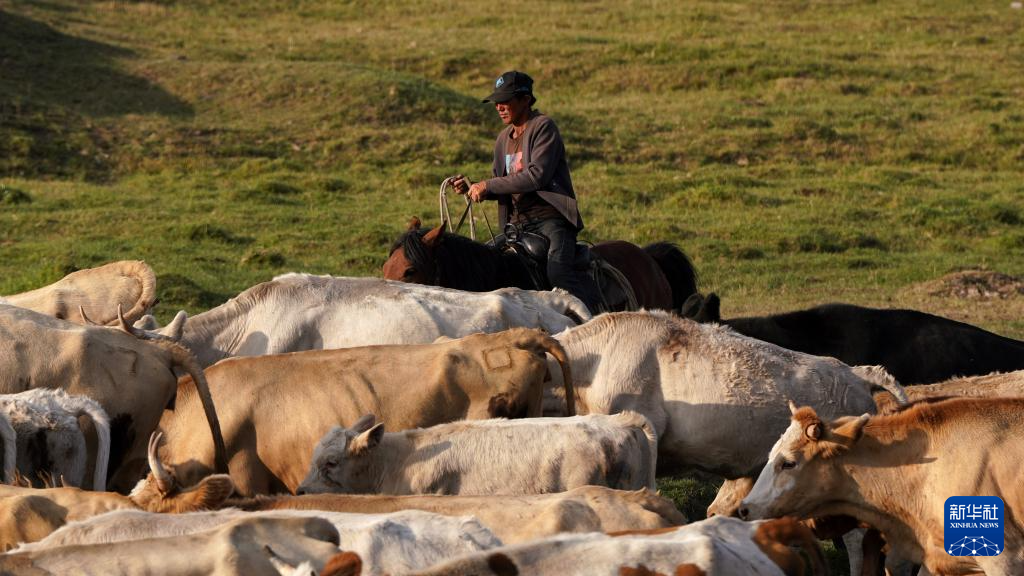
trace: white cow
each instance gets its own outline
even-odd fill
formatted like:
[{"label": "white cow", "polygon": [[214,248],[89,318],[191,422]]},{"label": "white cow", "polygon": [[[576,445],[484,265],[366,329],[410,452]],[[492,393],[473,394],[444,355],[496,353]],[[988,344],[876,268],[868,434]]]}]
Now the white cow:
[{"label": "white cow", "polygon": [[385,434],[382,424],[375,424],[373,415],[366,416],[349,429],[335,427],[316,445],[309,474],[299,487],[298,493],[336,492],[347,493],[483,495],[513,495],[561,492],[583,485],[599,485],[628,490],[646,487],[655,490],[654,471],[656,462],[657,438],[648,420],[634,411],[619,414],[563,418],[532,418],[517,420],[471,420]]},{"label": "white cow", "polygon": [[[181,337],[181,343],[193,351],[204,368],[226,357],[261,355],[308,350],[342,348],[380,344],[407,344],[430,343],[443,336],[457,338],[480,332],[491,333],[519,326],[544,329],[553,334],[590,319],[588,309],[581,301],[563,291],[540,292],[510,288],[478,293],[371,278],[350,278],[291,273],[251,288],[218,307],[190,318],[182,325],[182,317],[156,332],[173,339]],[[148,317],[137,325],[142,328],[154,329],[152,318]]]},{"label": "white cow", "polygon": [[677,528],[646,533],[611,535],[597,533],[564,535],[476,553],[441,564],[415,574],[421,576],[472,574],[476,576],[514,574],[552,574],[562,576],[648,576],[657,574],[729,576],[782,576],[786,574],[804,574],[803,562],[799,555],[789,550],[788,544],[802,544],[812,561],[812,574],[824,574],[826,570],[821,552],[809,531],[791,519],[748,523],[732,518],[718,517]]},{"label": "white cow", "polygon": [[0,442],[2,442],[3,466],[3,484],[13,484],[15,481],[15,476],[17,456],[16,435],[8,417],[4,413],[0,412]]},{"label": "white cow", "polygon": [[170,574],[184,576],[281,576],[278,567],[281,561],[292,566],[308,562],[316,569],[323,568],[326,562],[339,553],[337,530],[325,519],[313,517],[239,517],[205,531],[176,536],[127,540],[114,543],[71,545],[36,549],[0,555],[0,573],[31,576],[72,574],[86,576],[107,576],[111,574]]},{"label": "white cow", "polygon": [[451,558],[501,546],[502,542],[472,516],[453,517],[416,510],[409,510],[385,514],[368,514],[346,513],[317,510],[280,510],[260,512],[245,512],[234,508],[212,512],[198,512],[171,515],[132,510],[115,511],[64,526],[38,542],[23,545],[13,552],[30,553],[67,546],[93,545],[186,535],[209,531],[242,518],[322,518],[330,522],[337,531],[341,549],[358,553],[368,574],[400,574],[425,568]]},{"label": "white cow", "polygon": [[[788,400],[815,407],[828,417],[876,411],[871,390],[882,387],[905,399],[902,388],[880,367],[850,367],[837,360],[795,352],[736,333],[728,327],[699,323],[660,312],[624,312],[601,315],[588,323],[556,335],[569,357],[576,392],[578,412],[610,414],[630,409],[645,415],[656,427],[659,440],[659,466],[665,472],[693,467],[730,478],[755,476],[765,462],[774,441],[789,425]],[[548,389],[544,412],[559,410],[565,403]]]},{"label": "white cow", "polygon": [[21,475],[33,481],[39,473],[46,473],[66,486],[82,486],[85,474],[87,457],[85,436],[79,425],[78,417],[87,416],[92,420],[97,436],[97,448],[92,485],[93,490],[104,491],[110,451],[110,424],[106,413],[98,402],[81,395],[70,395],[60,389],[37,388],[14,394],[0,395],[0,409],[9,419],[17,435],[18,470]]}]

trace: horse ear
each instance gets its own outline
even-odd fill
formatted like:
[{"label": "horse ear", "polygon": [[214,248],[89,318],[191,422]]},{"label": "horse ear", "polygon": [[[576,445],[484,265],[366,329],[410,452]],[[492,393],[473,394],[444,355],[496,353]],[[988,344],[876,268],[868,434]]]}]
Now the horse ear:
[{"label": "horse ear", "polygon": [[444,230],[447,224],[447,221],[442,221],[438,227],[431,230],[423,237],[423,243],[428,247],[433,248],[442,242]]},{"label": "horse ear", "polygon": [[413,216],[409,221],[407,227],[407,231],[419,230],[421,227],[421,220],[417,216]]}]

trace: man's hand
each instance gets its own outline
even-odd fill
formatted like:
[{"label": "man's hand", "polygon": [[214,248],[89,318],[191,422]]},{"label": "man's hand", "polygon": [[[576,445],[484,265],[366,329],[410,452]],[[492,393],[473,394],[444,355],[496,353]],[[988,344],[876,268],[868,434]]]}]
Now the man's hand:
[{"label": "man's hand", "polygon": [[484,180],[471,185],[468,192],[470,199],[476,202],[481,202],[483,198],[486,193],[486,181]]},{"label": "man's hand", "polygon": [[452,181],[452,185],[454,190],[457,194],[462,195],[466,194],[469,190],[470,185],[468,180],[462,175],[460,174],[453,177]]}]

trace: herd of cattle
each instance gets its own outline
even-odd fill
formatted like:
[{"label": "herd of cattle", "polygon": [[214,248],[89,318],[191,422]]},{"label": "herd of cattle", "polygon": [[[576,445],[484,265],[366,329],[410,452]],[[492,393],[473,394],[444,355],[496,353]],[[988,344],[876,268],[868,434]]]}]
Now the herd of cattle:
[{"label": "herd of cattle", "polygon": [[[0,504],[0,574],[419,574],[798,575],[828,572],[816,538],[844,536],[854,574],[900,573],[1024,575],[1024,489],[1024,398],[1024,344],[964,324],[918,312],[833,305],[778,316],[721,320],[717,297],[694,295],[680,310],[590,314],[580,301],[565,293],[509,289],[476,293],[376,279],[288,274],[255,286],[214,309],[161,326],[147,313],[156,301],[156,276],[143,262],[119,262],[69,275],[53,285],[0,299],[0,422],[4,476]],[[943,548],[943,503],[948,496],[1000,496],[1005,504],[1005,551],[994,557],[952,557]],[[691,470],[726,478],[706,520],[691,523],[655,490],[655,476]]]}]

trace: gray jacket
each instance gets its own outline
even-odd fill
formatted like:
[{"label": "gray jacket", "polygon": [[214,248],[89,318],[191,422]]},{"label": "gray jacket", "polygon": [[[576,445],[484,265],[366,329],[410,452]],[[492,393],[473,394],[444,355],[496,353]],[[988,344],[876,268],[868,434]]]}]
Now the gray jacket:
[{"label": "gray jacket", "polygon": [[505,174],[505,146],[514,127],[510,126],[499,134],[495,145],[493,169],[494,178],[487,180],[487,198],[495,198],[499,202],[498,215],[502,227],[509,221],[512,204],[511,194],[534,192],[551,205],[579,230],[583,230],[583,221],[579,213],[566,157],[564,145],[557,127],[552,119],[536,111],[527,122],[522,150],[524,168],[520,173],[509,176]]}]

